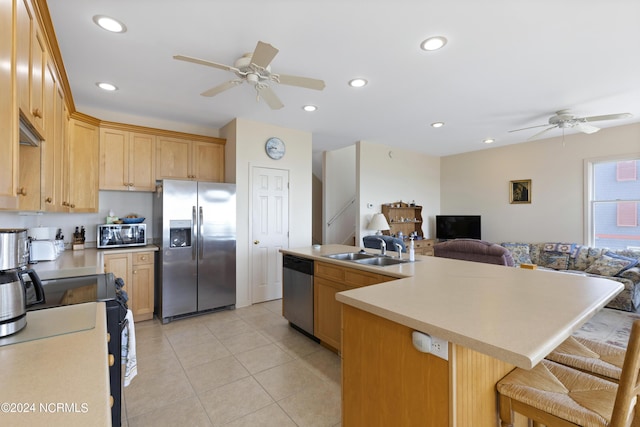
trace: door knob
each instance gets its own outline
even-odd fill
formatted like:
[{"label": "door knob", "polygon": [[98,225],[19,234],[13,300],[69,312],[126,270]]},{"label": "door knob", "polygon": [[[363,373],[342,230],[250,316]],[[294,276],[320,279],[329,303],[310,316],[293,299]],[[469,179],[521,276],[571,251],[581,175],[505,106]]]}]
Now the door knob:
[{"label": "door knob", "polygon": [[260,241],[258,240],[254,240],[254,244],[256,245],[260,243]]}]

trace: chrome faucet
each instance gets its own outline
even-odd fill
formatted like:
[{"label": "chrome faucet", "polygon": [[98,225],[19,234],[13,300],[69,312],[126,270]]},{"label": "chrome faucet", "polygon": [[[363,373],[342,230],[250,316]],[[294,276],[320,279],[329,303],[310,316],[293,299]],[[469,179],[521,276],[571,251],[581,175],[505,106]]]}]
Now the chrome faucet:
[{"label": "chrome faucet", "polygon": [[401,260],[402,260],[402,246],[401,244],[396,242],[394,245],[398,253],[398,259]]},{"label": "chrome faucet", "polygon": [[384,239],[378,237],[377,239],[382,243],[380,243],[381,255],[385,256],[386,254],[386,243]]}]

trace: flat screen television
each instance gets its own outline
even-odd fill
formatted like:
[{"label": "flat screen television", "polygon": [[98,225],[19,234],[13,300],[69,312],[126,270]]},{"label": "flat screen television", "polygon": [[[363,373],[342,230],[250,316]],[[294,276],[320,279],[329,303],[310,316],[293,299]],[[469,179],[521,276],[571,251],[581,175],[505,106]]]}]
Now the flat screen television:
[{"label": "flat screen television", "polygon": [[480,215],[436,215],[436,238],[440,240],[445,240],[461,238],[481,239],[481,219]]}]

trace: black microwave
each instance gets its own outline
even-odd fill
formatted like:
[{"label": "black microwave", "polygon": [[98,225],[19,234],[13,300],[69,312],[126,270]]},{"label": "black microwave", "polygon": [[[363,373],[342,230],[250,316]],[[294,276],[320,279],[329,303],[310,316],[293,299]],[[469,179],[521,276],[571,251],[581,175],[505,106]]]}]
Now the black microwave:
[{"label": "black microwave", "polygon": [[146,246],[146,224],[106,224],[97,226],[97,248],[115,248],[135,246]]}]

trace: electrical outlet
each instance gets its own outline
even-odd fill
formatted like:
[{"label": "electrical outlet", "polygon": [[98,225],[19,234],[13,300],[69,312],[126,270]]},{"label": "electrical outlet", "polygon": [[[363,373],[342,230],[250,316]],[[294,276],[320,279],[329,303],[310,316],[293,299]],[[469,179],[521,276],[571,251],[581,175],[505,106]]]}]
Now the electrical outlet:
[{"label": "electrical outlet", "polygon": [[446,341],[432,336],[431,339],[432,340],[431,345],[431,349],[430,353],[445,360],[448,360],[448,342]]}]

